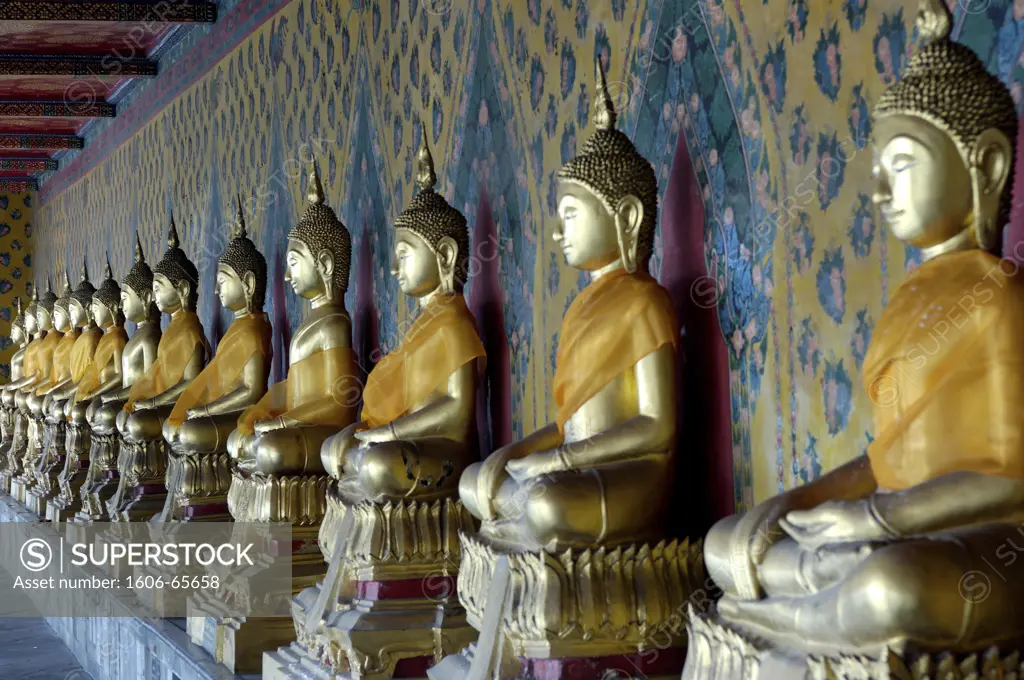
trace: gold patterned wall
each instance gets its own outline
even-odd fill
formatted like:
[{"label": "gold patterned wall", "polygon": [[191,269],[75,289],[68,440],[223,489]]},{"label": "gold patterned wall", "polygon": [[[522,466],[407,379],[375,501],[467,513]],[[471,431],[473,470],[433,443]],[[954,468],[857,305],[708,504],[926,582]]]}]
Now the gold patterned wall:
[{"label": "gold patterned wall", "polygon": [[[589,134],[595,60],[604,58],[624,129],[656,167],[663,207],[681,173],[693,176],[705,221],[698,226],[662,221],[652,269],[665,280],[678,265],[663,244],[680,229],[702,230],[707,271],[716,283],[714,304],[727,353],[734,489],[718,489],[743,506],[811,478],[863,451],[871,432],[869,404],[859,380],[860,363],[878,313],[914,257],[874,225],[869,203],[868,121],[871,103],[900,69],[910,48],[914,4],[893,0],[392,0],[244,0],[152,84],[157,94],[132,103],[145,111],[90,141],[92,164],[62,170],[42,191],[39,255],[42,272],[86,256],[95,269],[108,249],[119,277],[129,265],[136,230],[151,261],[161,254],[172,209],[187,251],[201,261],[202,317],[215,338],[226,323],[211,297],[213,261],[222,247],[238,193],[244,198],[250,230],[277,273],[284,235],[302,208],[305,158],[319,157],[328,197],[353,233],[354,261],[348,308],[356,310],[369,300],[375,310],[356,318],[357,334],[386,351],[396,344],[398,323],[410,310],[387,272],[391,222],[413,194],[413,157],[424,125],[445,196],[468,215],[475,238],[492,242],[475,253],[487,274],[468,284],[468,297],[497,296],[502,345],[508,356],[508,437],[530,432],[554,415],[549,386],[561,316],[584,280],[564,265],[550,238],[554,222],[554,173]],[[1024,26],[1007,0],[986,0],[985,7],[956,4],[956,36],[972,45],[1009,82],[1017,77]],[[294,326],[302,312],[276,274],[269,297],[274,324]],[[722,455],[686,448],[685,457]],[[286,342],[275,344],[279,363]]]},{"label": "gold patterned wall", "polygon": [[10,337],[10,325],[15,315],[15,297],[22,297],[23,304],[27,306],[33,278],[33,216],[34,196],[32,192],[14,193],[0,192],[0,382],[8,382],[10,378],[10,362],[14,349]]}]

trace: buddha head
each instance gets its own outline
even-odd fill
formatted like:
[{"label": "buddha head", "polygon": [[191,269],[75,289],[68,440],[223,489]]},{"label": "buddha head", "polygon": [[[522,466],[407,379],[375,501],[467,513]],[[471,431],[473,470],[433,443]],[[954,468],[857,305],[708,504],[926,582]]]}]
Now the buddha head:
[{"label": "buddha head", "polygon": [[87,263],[83,260],[82,278],[70,296],[69,308],[72,324],[79,328],[85,328],[93,323],[92,308],[92,301],[96,291],[95,287],[89,282]]},{"label": "buddha head", "polygon": [[558,172],[558,224],[552,237],[559,243],[569,266],[589,271],[598,270],[620,260],[627,271],[646,271],[653,248],[657,216],[657,181],[653,167],[636,149],[628,137],[616,129],[616,113],[606,87],[603,66],[599,58],[597,65],[598,89],[595,98],[596,131],[583,146],[580,154],[566,163]]},{"label": "buddha head", "polygon": [[137,233],[137,239],[134,264],[122,281],[123,285],[120,295],[121,308],[126,318],[135,323],[159,320],[160,312],[153,298],[153,288],[154,274],[146,262],[140,238]]},{"label": "buddha head", "polygon": [[310,300],[325,299],[329,301],[341,300],[347,290],[351,257],[351,237],[346,227],[337,217],[333,210],[325,204],[323,191],[316,167],[313,161],[308,182],[307,199],[308,203],[302,218],[289,232],[285,277],[297,295]]},{"label": "buddha head", "polygon": [[15,298],[14,304],[15,310],[15,317],[12,323],[11,330],[11,340],[16,345],[21,345],[26,341],[27,337],[25,326],[25,319],[23,313],[21,301],[21,296]]},{"label": "buddha head", "polygon": [[419,191],[407,207],[395,220],[395,241],[391,270],[404,294],[418,298],[438,290],[445,294],[460,292],[467,278],[469,257],[469,236],[466,220],[462,213],[448,204],[444,197],[435,192],[436,178],[432,157],[426,142],[426,127],[422,129],[423,143],[417,155],[417,184]]},{"label": "buddha head", "polygon": [[976,54],[967,47],[950,40],[951,16],[942,0],[923,0],[916,20],[922,45],[908,62],[901,79],[882,94],[874,108],[874,172],[876,179],[874,200],[894,236],[918,248],[944,250],[944,244],[958,243],[963,247],[979,247],[986,250],[997,250],[1009,214],[1017,120],[1015,105],[1007,87],[988,71]]},{"label": "buddha head", "polygon": [[52,284],[48,277],[46,292],[38,298],[36,315],[38,327],[40,331],[49,331],[53,329],[53,318],[54,308],[58,298],[52,290]]},{"label": "buddha head", "polygon": [[255,244],[247,237],[241,198],[239,197],[235,229],[231,240],[218,262],[216,285],[216,292],[223,306],[233,312],[253,313],[263,311],[267,282],[267,267],[265,258],[258,250]]},{"label": "buddha head", "polygon": [[195,311],[198,298],[198,269],[187,257],[180,247],[175,223],[172,215],[168,235],[168,248],[154,269],[153,278],[153,298],[161,312],[173,314],[181,310]]},{"label": "buddha head", "polygon": [[100,328],[106,329],[116,325],[122,325],[124,319],[120,308],[122,293],[121,289],[113,278],[109,258],[104,267],[104,279],[92,298],[90,306],[93,320]]},{"label": "buddha head", "polygon": [[59,332],[65,333],[71,330],[72,324],[69,311],[69,305],[71,298],[72,291],[67,270],[65,268],[64,277],[64,284],[61,296],[59,296],[54,304],[53,311],[53,328]]},{"label": "buddha head", "polygon": [[24,311],[24,325],[27,336],[34,338],[40,331],[38,323],[38,288],[33,284],[31,300],[29,305]]}]

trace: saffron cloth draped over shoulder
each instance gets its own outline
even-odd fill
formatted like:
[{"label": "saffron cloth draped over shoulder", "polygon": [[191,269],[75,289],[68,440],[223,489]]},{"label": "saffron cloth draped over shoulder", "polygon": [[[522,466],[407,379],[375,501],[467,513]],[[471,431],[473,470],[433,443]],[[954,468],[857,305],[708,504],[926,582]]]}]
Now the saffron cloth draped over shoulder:
[{"label": "saffron cloth draped over shoulder", "polygon": [[1015,266],[981,250],[944,254],[925,262],[908,276],[885,309],[872,338],[864,365],[863,380],[873,404],[877,436],[867,450],[878,487],[895,491],[912,487],[950,472],[967,471],[1024,479],[1024,423],[1019,412],[1024,401],[1024,351],[1015,341],[1024,336],[1024,320],[1018,311],[1024,307],[1024,283],[1019,275],[1011,276]]},{"label": "saffron cloth draped over shoulder", "polygon": [[224,396],[237,387],[245,367],[254,355],[269,357],[271,353],[271,325],[266,314],[261,312],[250,314],[234,320],[219,344],[214,358],[179,397],[166,422],[173,427],[180,427],[186,419],[188,410],[206,405]]},{"label": "saffron cloth draped over shoulder", "polygon": [[291,365],[285,380],[274,385],[258,403],[245,410],[239,418],[237,428],[242,434],[253,435],[256,421],[280,417],[290,418],[306,425],[321,425],[342,428],[348,424],[344,409],[336,408],[340,400],[358,397],[358,380],[356,355],[350,347],[334,347],[326,350],[317,350],[304,359]]},{"label": "saffron cloth draped over shoulder", "polygon": [[136,380],[129,393],[129,398],[124,408],[129,413],[134,412],[137,401],[153,398],[180,382],[189,361],[198,346],[207,346],[200,319],[194,312],[186,311],[172,317],[171,322],[163,333],[158,346],[156,359],[147,372]]},{"label": "saffron cloth draped over shoulder", "polygon": [[70,365],[70,376],[73,383],[79,383],[91,365],[103,332],[99,327],[91,327],[80,334],[71,350]]},{"label": "saffron cloth draped over shoulder", "polygon": [[423,403],[431,393],[441,387],[456,370],[471,361],[486,359],[485,350],[477,332],[475,320],[461,294],[437,297],[423,308],[398,348],[383,358],[369,374],[363,394],[363,406],[361,418],[372,428],[390,423]]},{"label": "saffron cloth draped over shoulder", "polygon": [[44,382],[37,386],[36,393],[39,397],[49,388],[69,378],[71,374],[71,355],[73,347],[79,336],[78,330],[61,335],[56,333],[49,333],[46,339],[53,337],[55,347],[51,356],[49,376]]},{"label": "saffron cloth draped over shoulder", "polygon": [[679,329],[668,292],[648,274],[639,272],[632,274],[620,268],[605,274],[589,285],[576,297],[565,314],[560,332],[553,385],[557,408],[556,423],[563,434],[565,424],[578,409],[613,380],[637,364],[640,360],[667,344],[678,347]]},{"label": "saffron cloth draped over shoulder", "polygon": [[117,353],[123,350],[128,341],[127,334],[123,327],[118,327],[101,335],[90,364],[79,381],[75,397],[75,402],[81,401],[101,385],[101,377],[103,372],[115,359]]},{"label": "saffron cloth draped over shoulder", "polygon": [[38,375],[43,369],[39,358],[41,346],[45,342],[45,338],[36,338],[27,345],[23,359],[23,376],[36,376],[37,381],[42,376]]}]

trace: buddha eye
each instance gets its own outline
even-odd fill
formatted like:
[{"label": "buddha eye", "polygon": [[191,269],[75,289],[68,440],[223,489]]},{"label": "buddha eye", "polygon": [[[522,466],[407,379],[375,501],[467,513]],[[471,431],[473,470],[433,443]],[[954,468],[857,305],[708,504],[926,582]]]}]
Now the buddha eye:
[{"label": "buddha eye", "polygon": [[894,158],[891,164],[892,172],[899,173],[909,169],[917,165],[917,161],[913,157],[906,155],[901,155]]}]

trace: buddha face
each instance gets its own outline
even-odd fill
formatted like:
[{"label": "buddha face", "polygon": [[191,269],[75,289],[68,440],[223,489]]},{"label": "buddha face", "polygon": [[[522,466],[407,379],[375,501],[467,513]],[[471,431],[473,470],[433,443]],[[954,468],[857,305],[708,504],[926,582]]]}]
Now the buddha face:
[{"label": "buddha face", "polygon": [[424,239],[407,229],[397,229],[393,256],[391,264],[391,270],[404,294],[414,297],[422,297],[438,289],[441,283],[440,271],[437,258]]},{"label": "buddha face", "polygon": [[48,331],[53,329],[53,320],[50,312],[41,307],[37,311],[36,316],[36,320],[39,331]]},{"label": "buddha face", "polygon": [[89,318],[88,312],[82,304],[78,300],[72,299],[69,304],[70,319],[72,324],[76,327],[83,328],[88,324]]},{"label": "buddha face", "polygon": [[112,311],[105,306],[100,300],[94,299],[91,305],[93,317],[99,327],[106,328],[113,325],[114,319]]},{"label": "buddha face", "polygon": [[54,328],[60,332],[65,332],[69,331],[71,326],[69,314],[61,307],[55,306],[54,310],[53,321]]},{"label": "buddha face", "polygon": [[172,314],[182,308],[182,296],[179,291],[165,275],[156,272],[153,282],[153,295],[156,303],[161,312]]},{"label": "buddha face", "polygon": [[246,310],[248,305],[248,298],[246,288],[243,282],[231,268],[222,264],[218,264],[215,292],[224,308],[234,312]]},{"label": "buddha face", "polygon": [[21,327],[16,325],[12,325],[11,332],[11,339],[14,344],[20,344],[24,342],[25,338],[24,332]]},{"label": "buddha face", "polygon": [[879,120],[875,128],[874,173],[876,184],[873,199],[890,230],[900,240],[920,248],[926,248],[942,244],[963,231],[973,212],[972,179],[953,141],[944,133],[923,119],[906,115],[892,115]]},{"label": "buddha face", "polygon": [[27,334],[30,335],[35,334],[39,328],[36,314],[25,314],[25,329]]},{"label": "buddha face", "polygon": [[620,257],[619,244],[613,217],[598,198],[586,189],[576,185],[564,183],[559,186],[558,221],[552,237],[561,247],[567,263],[572,267],[585,270],[597,270],[610,264]]},{"label": "buddha face", "polygon": [[320,258],[315,258],[306,245],[299,241],[290,238],[286,258],[285,280],[290,283],[295,293],[301,297],[308,299],[313,299],[326,293],[324,280],[330,280],[330,276],[333,272],[333,259],[326,250],[322,252]]},{"label": "buddha face", "polygon": [[149,300],[143,300],[131,287],[125,285],[121,291],[121,306],[126,318],[135,323],[140,323],[146,319],[149,306]]}]

